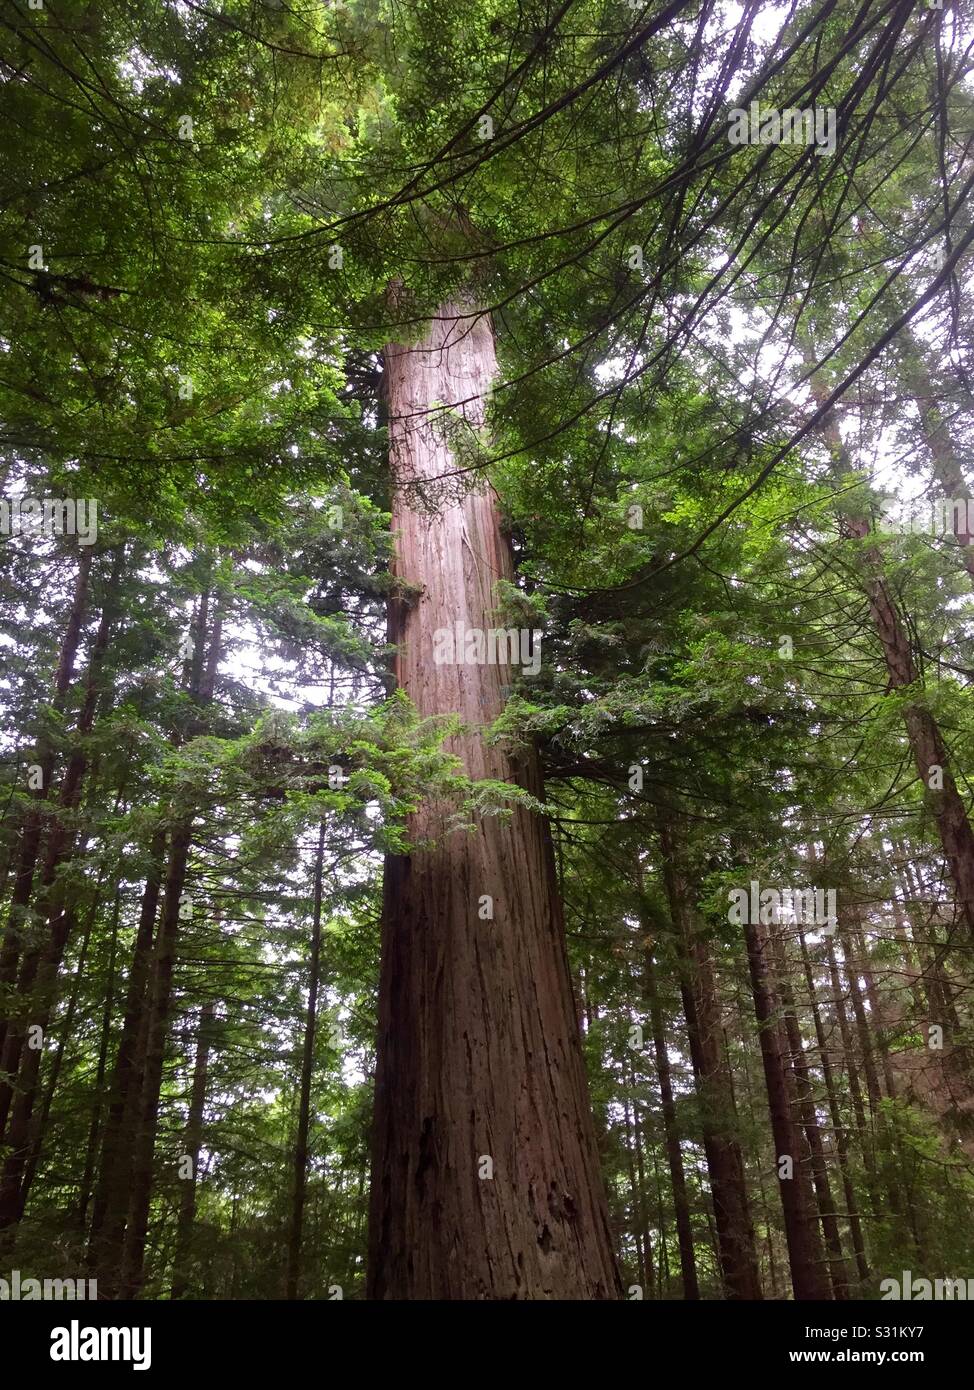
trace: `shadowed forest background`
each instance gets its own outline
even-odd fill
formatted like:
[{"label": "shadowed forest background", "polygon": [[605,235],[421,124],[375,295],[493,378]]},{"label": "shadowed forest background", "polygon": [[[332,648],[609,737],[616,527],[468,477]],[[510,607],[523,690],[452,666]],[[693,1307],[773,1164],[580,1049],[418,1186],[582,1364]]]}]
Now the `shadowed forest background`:
[{"label": "shadowed forest background", "polygon": [[[970,190],[974,184],[974,7],[966,0],[671,1],[2,0],[0,36],[0,1273],[97,1278],[100,1298],[877,1299],[886,1278],[974,1278],[974,838],[970,818],[974,756],[974,500],[967,509],[974,431]],[[532,634],[540,664],[434,660],[435,633],[454,621]],[[729,139],[729,112],[830,110],[835,144]],[[95,530],[44,523],[43,499],[84,501]],[[788,911],[790,890],[819,890],[816,912]]]}]

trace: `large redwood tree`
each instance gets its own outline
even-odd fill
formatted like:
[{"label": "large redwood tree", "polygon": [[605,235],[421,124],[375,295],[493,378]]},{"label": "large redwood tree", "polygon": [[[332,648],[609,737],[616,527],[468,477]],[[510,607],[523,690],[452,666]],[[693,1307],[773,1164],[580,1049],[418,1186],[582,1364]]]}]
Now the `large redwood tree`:
[{"label": "large redwood tree", "polygon": [[[519,807],[508,821],[488,815],[474,831],[446,832],[447,809],[430,803],[412,817],[409,829],[415,852],[386,860],[370,1220],[369,1297],[380,1299],[608,1299],[620,1296],[572,993],[549,828],[543,817]],[[481,730],[501,713],[509,666],[434,662],[434,632],[462,620],[467,628],[498,628],[496,581],[512,578],[513,566],[493,491],[475,469],[461,486],[443,489],[432,482],[458,470],[450,444],[460,415],[476,430],[497,366],[490,317],[461,301],[441,305],[421,343],[389,346],[385,351],[394,491],[395,569],[409,598],[394,599],[390,619],[398,682],[424,716],[458,711],[465,729],[451,744],[471,777],[502,779],[543,794],[536,754],[519,756],[485,743]]]}]

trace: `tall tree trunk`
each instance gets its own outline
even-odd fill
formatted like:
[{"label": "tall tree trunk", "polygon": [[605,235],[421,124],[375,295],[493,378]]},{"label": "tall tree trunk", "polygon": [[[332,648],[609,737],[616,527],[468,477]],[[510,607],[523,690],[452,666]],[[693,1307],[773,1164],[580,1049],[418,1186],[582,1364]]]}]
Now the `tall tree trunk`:
[{"label": "tall tree trunk", "polygon": [[[145,1020],[147,988],[155,923],[162,883],[162,866],[166,840],[165,829],[156,829],[149,848],[149,865],[143,892],[126,993],[121,1033],[108,1093],[105,1129],[100,1141],[100,1157],[87,1256],[89,1265],[99,1271],[107,1288],[107,1271],[118,1267],[128,1201],[128,1184],[123,1172],[135,1143],[136,1061]],[[101,1092],[96,1088],[85,1169],[79,1191],[78,1218],[83,1225],[91,1193],[94,1154],[98,1139]],[[103,1048],[107,1045],[108,1021],[103,1025]],[[110,1010],[112,1000],[108,996],[105,1007]]]},{"label": "tall tree trunk", "polygon": [[108,975],[103,1003],[98,1058],[93,1089],[94,1100],[85,1150],[85,1158],[80,1185],[80,1195],[74,1210],[75,1219],[80,1230],[84,1231],[94,1179],[96,1154],[100,1135],[103,1098],[113,1017],[118,966],[118,931],[121,896],[117,891],[111,940]]},{"label": "tall tree trunk", "polygon": [[190,1262],[197,1198],[199,1158],[202,1145],[209,1057],[211,1045],[212,1024],[215,1012],[214,1003],[208,999],[204,1004],[201,1011],[188,1117],[181,1159],[189,1158],[191,1162],[191,1177],[184,1178],[175,1241],[171,1295],[173,1301],[184,1297],[189,1287]]},{"label": "tall tree trunk", "polygon": [[[655,1272],[645,1216],[645,1207],[643,1185],[643,1175],[637,1175],[635,1159],[636,1141],[633,1120],[633,1107],[628,1094],[623,1100],[623,1116],[625,1135],[624,1149],[630,1195],[629,1218],[634,1235],[637,1266],[637,1280],[644,1292],[648,1287],[650,1298],[654,1293],[654,1278]],[[628,1069],[628,1089],[632,1092],[634,1079],[631,1069]]]},{"label": "tall tree trunk", "polygon": [[862,978],[872,1021],[872,1031],[887,1096],[892,1100],[897,1095],[897,1087],[889,1054],[886,1024],[869,954],[869,950],[862,924],[858,905],[854,905],[848,915],[849,921],[843,941],[844,950],[848,945],[855,953],[855,970]]},{"label": "tall tree trunk", "polygon": [[301,1067],[299,1111],[294,1157],[294,1186],[286,1281],[286,1297],[291,1300],[297,1299],[300,1278],[301,1250],[307,1174],[308,1148],[318,998],[320,983],[321,929],[325,826],[324,821],[320,824],[314,872],[310,970]]},{"label": "tall tree trunk", "polygon": [[[974,940],[974,831],[950,768],[949,754],[937,720],[922,699],[904,705],[903,717],[915,765],[938,830],[954,888],[958,914],[969,936]],[[875,545],[865,550],[863,585],[875,634],[881,646],[890,687],[896,691],[918,686],[919,678],[909,633],[885,576],[883,556]],[[838,480],[848,480],[853,466],[833,413],[820,428],[832,454],[834,474]],[[865,515],[841,514],[838,527],[843,535],[861,541],[870,534],[870,519]],[[815,373],[810,382],[815,404],[822,405],[829,395],[824,381]],[[812,366],[815,358],[806,354],[807,365]]]},{"label": "tall tree trunk", "polygon": [[[795,1300],[819,1300],[831,1298],[809,1175],[809,1157],[804,1137],[792,1111],[793,1097],[789,1088],[771,981],[768,937],[764,926],[759,923],[745,923],[744,930],[756,1017],[758,1022],[785,1230]],[[790,1158],[790,1170],[782,1162]]]},{"label": "tall tree trunk", "polygon": [[833,1132],[859,1280],[864,1282],[869,1276],[860,1216],[850,1169],[847,1132],[842,1119],[811,961],[804,935],[798,932],[806,983]]},{"label": "tall tree trunk", "polygon": [[772,927],[771,932],[777,967],[778,991],[782,1006],[791,1065],[794,1075],[800,1117],[810,1155],[812,1179],[828,1258],[830,1278],[834,1296],[838,1301],[849,1298],[848,1277],[822,1139],[818,1122],[813,1082],[805,1052],[790,979],[790,965],[781,933]]},{"label": "tall tree trunk", "polygon": [[[653,1152],[653,1162],[654,1174],[657,1196],[657,1217],[660,1236],[659,1246],[660,1252],[660,1260],[658,1278],[658,1284],[661,1291],[665,1288],[668,1294],[670,1286],[670,1277],[668,1245],[662,1187],[660,1176],[657,1150],[654,1145]],[[637,1148],[640,1142],[640,1132],[637,1126]]]},{"label": "tall tree trunk", "polygon": [[657,1074],[660,1088],[667,1155],[670,1171],[682,1275],[684,1300],[696,1300],[700,1297],[683,1161],[672,1084],[670,1064],[661,1005],[659,1000],[652,946],[647,944],[643,954],[645,995],[649,1006]]},{"label": "tall tree trunk", "polygon": [[[636,1081],[635,1070],[630,1060],[628,1069],[630,1090],[633,1096],[633,1133],[635,1153],[638,1200],[635,1215],[638,1222],[643,1255],[644,1272],[648,1275],[648,1281],[651,1286],[656,1279],[657,1297],[663,1297],[663,1274],[656,1275],[654,1266],[652,1237],[648,1212],[647,1183],[643,1140],[644,1128],[640,1113],[640,1103],[636,1093]],[[661,1250],[665,1250],[666,1235],[660,1206],[658,1227]],[[659,1197],[659,1187],[657,1174],[657,1191]],[[654,1170],[655,1166],[655,1152],[654,1148]]]},{"label": "tall tree trunk", "polygon": [[[191,809],[178,817],[171,833],[162,907],[152,961],[144,1044],[137,1068],[141,1085],[136,1103],[135,1141],[129,1185],[130,1195],[121,1262],[121,1277],[117,1288],[121,1298],[134,1298],[143,1285],[144,1259],[154,1173],[154,1159],[173,986],[173,976],[195,815]],[[188,722],[187,737],[194,737],[201,729],[200,709],[212,700],[222,640],[222,618],[218,607],[207,642],[209,592],[203,591],[195,620],[196,636],[190,666],[190,693],[195,709]]]},{"label": "tall tree trunk", "polygon": [[954,1001],[954,990],[944,968],[943,959],[947,948],[939,942],[932,914],[928,912],[923,920],[924,902],[923,885],[918,871],[904,857],[903,872],[909,891],[905,894],[908,913],[913,926],[913,937],[919,955],[932,1016],[947,1027],[955,1038],[961,1033],[961,1025]]},{"label": "tall tree trunk", "polygon": [[875,1161],[874,1135],[871,1124],[867,1122],[851,1028],[845,1003],[845,993],[840,976],[832,938],[827,937],[826,947],[833,1007],[840,1034],[850,1094],[869,1195],[872,1216],[879,1217],[882,1207]]},{"label": "tall tree trunk", "polygon": [[[926,348],[909,329],[901,335],[902,361],[902,377],[913,398],[936,481],[947,499],[967,499],[970,491],[965,480],[962,463],[940,404],[944,393],[937,390],[928,365]],[[961,561],[969,576],[974,580],[974,547],[971,534],[958,513],[952,512],[952,530],[958,545]],[[966,506],[963,514],[965,524],[968,518]]]},{"label": "tall tree trunk", "polygon": [[903,965],[903,979],[911,995],[913,1018],[918,1021],[930,1017],[930,1000],[924,985],[921,967],[905,903],[898,895],[901,890],[899,880],[880,841],[875,844],[877,856],[884,867],[896,929],[896,936],[901,946]]},{"label": "tall tree trunk", "polygon": [[[28,1156],[24,1171],[19,1198],[18,1220],[23,1216],[40,1160],[50,1113],[68,1041],[71,1036],[81,984],[84,978],[92,932],[98,917],[101,899],[103,873],[99,881],[97,894],[87,916],[69,1001],[60,1029],[58,1044],[49,1077],[46,1082],[43,1102],[40,1111],[32,1117]],[[117,886],[111,918],[109,962],[109,990],[114,980],[121,898],[121,892]],[[100,1057],[96,1085],[100,1085],[103,1075]]]},{"label": "tall tree trunk", "polygon": [[[79,804],[89,759],[85,742],[92,730],[101,689],[101,671],[112,628],[123,553],[119,547],[107,584],[98,631],[91,651],[83,701],[77,724],[78,743],[68,760],[58,800],[58,813],[49,831],[42,872],[43,899],[47,910],[47,939],[24,953],[18,978],[18,992],[23,1002],[24,1016],[10,1023],[5,1040],[3,1069],[9,1078],[16,1076],[16,1095],[10,1111],[6,1140],[9,1150],[0,1179],[0,1230],[18,1219],[20,1207],[19,1190],[29,1151],[30,1127],[43,1049],[23,1046],[27,1024],[39,1026],[45,1037],[56,1000],[58,975],[75,919],[74,903],[59,901],[55,892],[58,870],[74,849],[74,833],[70,825],[70,814]],[[0,1097],[0,1115],[4,1104]]]},{"label": "tall tree trunk", "polygon": [[[752,1146],[747,1158],[751,1160],[756,1177],[758,1197],[757,1208],[760,1212],[765,1230],[764,1248],[767,1254],[771,1298],[779,1298],[779,1282],[775,1248],[775,1226],[771,1217],[765,1182],[766,1165],[761,1154],[761,1142],[754,1098],[756,1089],[752,1079],[751,1044],[754,1036],[753,1007],[745,955],[743,962],[743,975],[735,975],[734,983],[736,1034],[740,1050],[744,1100],[746,1108],[747,1130]],[[751,1010],[745,1016],[744,999],[751,1003]]]},{"label": "tall tree trunk", "polygon": [[[148,1226],[153,1176],[153,1161],[172,993],[172,981],[180,918],[180,911],[192,840],[192,820],[183,820],[174,827],[171,838],[163,902],[152,969],[152,990],[148,1010],[141,1092],[136,1104],[135,1146],[130,1161],[128,1187],[129,1201],[122,1255],[121,1279],[118,1287],[121,1298],[134,1298],[142,1285],[145,1242]],[[110,1282],[108,1291],[115,1292]]]},{"label": "tall tree trunk", "polygon": [[882,1094],[875,1057],[875,1045],[866,1010],[854,953],[849,944],[847,929],[839,927],[839,938],[842,946],[846,978],[859,1042],[859,1047],[870,1110],[874,1116],[878,1112]]},{"label": "tall tree trunk", "polygon": [[[35,789],[32,803],[26,815],[17,851],[14,885],[0,957],[0,1005],[6,992],[16,981],[21,945],[23,918],[32,896],[35,871],[44,829],[44,804],[49,797],[55,766],[55,752],[49,742],[45,741],[38,746],[37,755],[41,784]],[[81,550],[72,602],[61,644],[53,685],[53,708],[60,714],[65,708],[87,611],[89,581],[92,559],[91,547]],[[6,1038],[9,1021],[6,1010],[0,1019],[0,1131],[3,1136],[11,1096],[11,1086],[17,1063],[8,1064],[6,1057]]]},{"label": "tall tree trunk", "polygon": [[[545,818],[519,807],[509,819],[480,818],[476,833],[446,832],[446,809],[428,803],[409,819],[412,854],[388,857],[385,870],[367,1295],[374,1299],[609,1299],[621,1296],[574,1006],[550,833]],[[514,569],[492,490],[476,472],[455,476],[459,463],[446,438],[446,427],[469,434],[479,428],[497,365],[490,319],[462,302],[442,305],[418,348],[391,343],[386,350],[397,576],[413,596],[390,604],[390,637],[397,645],[395,677],[424,718],[457,710],[471,731],[450,741],[468,776],[518,784],[541,799],[543,790],[537,756],[488,746],[476,728],[500,715],[509,665],[435,664],[435,634],[460,622],[483,633],[496,626],[497,580],[511,580]]]},{"label": "tall tree trunk", "polygon": [[756,1300],[762,1297],[750,1206],[746,1187],[742,1153],[729,1110],[730,1081],[721,1046],[721,1017],[709,948],[696,921],[682,838],[671,823],[661,819],[659,827],[664,882],[674,928],[674,942],[678,956],[682,997],[697,1092],[718,1237],[719,1258],[726,1295],[729,1299]]}]

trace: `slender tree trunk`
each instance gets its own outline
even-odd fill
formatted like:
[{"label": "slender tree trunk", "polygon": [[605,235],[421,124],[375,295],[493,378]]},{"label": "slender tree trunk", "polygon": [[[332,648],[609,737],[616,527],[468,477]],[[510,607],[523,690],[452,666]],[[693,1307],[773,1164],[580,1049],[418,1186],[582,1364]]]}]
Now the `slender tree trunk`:
[{"label": "slender tree trunk", "polygon": [[286,1279],[286,1297],[290,1300],[297,1300],[300,1278],[301,1252],[307,1173],[308,1149],[318,998],[320,984],[322,899],[325,840],[325,823],[321,822],[319,832],[314,873],[312,930],[308,996],[303,1043],[298,1124],[294,1156],[294,1191]]},{"label": "slender tree trunk", "polygon": [[[950,768],[948,752],[938,722],[923,700],[904,705],[903,716],[916,769],[935,819],[954,888],[958,914],[969,936],[974,940],[974,831]],[[881,646],[891,689],[902,690],[920,685],[908,630],[885,577],[883,556],[874,545],[865,551],[863,584],[874,629]],[[852,473],[851,461],[843,442],[834,414],[822,425],[822,433],[831,450],[836,477],[841,480]],[[869,517],[843,514],[839,519],[841,534],[861,541],[870,534]],[[810,383],[817,405],[827,399],[826,384],[816,374]],[[806,357],[809,367],[815,359]]]},{"label": "slender tree trunk", "polygon": [[659,1001],[652,947],[647,945],[643,955],[645,996],[649,1006],[657,1074],[660,1088],[667,1155],[670,1171],[682,1275],[684,1300],[696,1300],[700,1298],[684,1169],[662,1010]]},{"label": "slender tree trunk", "polygon": [[[970,491],[965,480],[961,457],[956,450],[948,423],[944,418],[940,404],[942,393],[937,390],[928,368],[925,348],[912,332],[906,330],[902,337],[903,358],[902,375],[913,397],[925,442],[929,451],[933,474],[946,499],[968,499]],[[968,510],[965,506],[963,513],[951,512],[952,530],[958,545],[961,561],[969,576],[974,580],[974,547],[971,533],[967,528]]]},{"label": "slender tree trunk", "polygon": [[[137,1101],[135,1143],[129,1184],[130,1196],[121,1261],[120,1297],[133,1299],[141,1288],[144,1276],[144,1258],[153,1184],[155,1144],[158,1126],[166,1045],[172,1003],[173,975],[195,816],[191,810],[178,818],[171,833],[162,908],[152,961],[144,1050],[140,1058],[141,1087]],[[220,611],[215,614],[207,648],[208,592],[203,591],[197,615],[196,634],[190,672],[190,693],[197,708],[186,733],[192,738],[201,728],[199,710],[212,699],[221,646],[222,624]]]},{"label": "slender tree trunk", "polygon": [[183,1180],[173,1259],[173,1272],[170,1298],[175,1301],[185,1297],[189,1284],[191,1251],[197,1199],[199,1157],[202,1146],[208,1071],[212,1027],[215,1011],[213,1001],[206,1001],[202,1007],[197,1042],[189,1111],[181,1159],[189,1158],[191,1162],[191,1177]]},{"label": "slender tree trunk", "polygon": [[[633,1098],[633,1133],[635,1152],[638,1203],[636,1211],[643,1253],[643,1265],[651,1286],[656,1279],[657,1297],[663,1297],[662,1277],[656,1275],[653,1258],[653,1248],[648,1210],[647,1181],[644,1155],[643,1130],[639,1102],[636,1096],[636,1080],[634,1068],[629,1066],[629,1083]],[[659,1224],[660,1244],[665,1247],[665,1230],[660,1213]]]},{"label": "slender tree trunk", "polygon": [[[550,833],[544,817],[518,807],[509,821],[484,816],[473,833],[446,831],[446,808],[427,804],[409,819],[412,853],[386,859],[372,1163],[368,1297],[375,1299],[611,1299],[621,1296],[574,1006]],[[459,303],[442,305],[419,347],[390,344],[386,351],[398,580],[411,588],[390,605],[390,636],[397,645],[396,679],[424,718],[457,710],[472,731],[450,741],[468,776],[518,784],[540,799],[543,789],[537,757],[487,745],[477,729],[501,714],[510,665],[436,663],[444,630],[497,628],[497,580],[512,580],[512,562],[493,492],[477,472],[461,474],[446,433],[469,436],[481,426],[496,365],[490,318]]]},{"label": "slender tree trunk", "polygon": [[[670,1272],[668,1250],[668,1241],[665,1220],[665,1212],[656,1146],[653,1150],[653,1165],[657,1196],[657,1217],[660,1236],[660,1261],[658,1277],[658,1285],[662,1294],[664,1286],[668,1295],[670,1287]],[[637,1146],[639,1143],[639,1131],[637,1127]]]},{"label": "slender tree trunk", "polygon": [[[50,1113],[68,1041],[71,1036],[81,984],[83,980],[93,928],[98,916],[101,897],[101,879],[96,897],[88,913],[67,1009],[61,1026],[57,1049],[46,1086],[41,1111],[33,1116],[28,1156],[20,1189],[18,1219],[23,1216],[40,1160]],[[116,890],[111,919],[109,963],[109,989],[114,979],[121,897],[120,891]],[[100,1059],[96,1085],[104,1078]]]},{"label": "slender tree trunk", "polygon": [[810,1155],[811,1173],[828,1258],[830,1278],[835,1299],[844,1300],[849,1298],[848,1277],[822,1139],[818,1122],[813,1082],[805,1053],[791,984],[789,962],[781,935],[771,927],[777,967],[779,996],[781,1000],[791,1065],[794,1075],[800,1117]]},{"label": "slender tree trunk", "polygon": [[141,1288],[153,1177],[153,1160],[172,992],[172,980],[180,918],[180,910],[192,840],[192,821],[186,820],[176,825],[172,833],[164,894],[152,971],[152,990],[147,1022],[141,1095],[137,1102],[137,1119],[134,1150],[129,1170],[129,1205],[122,1255],[122,1267],[119,1297],[133,1299]]},{"label": "slender tree trunk", "polygon": [[869,1275],[861,1223],[850,1169],[847,1132],[843,1123],[817,993],[814,975],[804,935],[799,932],[799,939],[807,988],[832,1126],[856,1263],[857,1271],[860,1281],[865,1281]]},{"label": "slender tree trunk", "polygon": [[730,1080],[721,1048],[721,1019],[710,953],[696,920],[683,847],[672,824],[661,819],[659,829],[663,861],[663,875],[674,928],[674,939],[680,966],[681,990],[700,1110],[725,1292],[729,1299],[757,1300],[762,1297],[753,1228],[741,1150],[729,1112]]},{"label": "slender tree trunk", "polygon": [[30,1125],[43,1053],[41,1048],[23,1047],[27,1024],[39,1026],[45,1037],[56,1001],[58,974],[76,917],[73,903],[46,901],[52,893],[60,865],[71,856],[75,841],[68,816],[79,806],[89,757],[84,742],[91,733],[101,689],[101,671],[113,623],[122,552],[119,548],[107,585],[98,631],[91,652],[83,702],[77,725],[79,744],[68,759],[58,801],[58,814],[49,832],[42,874],[43,893],[47,908],[47,935],[44,943],[24,953],[18,978],[18,990],[27,1016],[9,1026],[5,1040],[3,1069],[10,1078],[16,1076],[16,1095],[10,1111],[6,1140],[9,1150],[0,1179],[0,1230],[19,1219],[20,1186],[29,1153]]},{"label": "slender tree trunk", "polygon": [[861,923],[861,915],[856,907],[849,913],[850,923],[843,942],[844,950],[847,944],[855,953],[855,965],[857,973],[861,975],[865,988],[865,998],[869,1005],[872,1022],[872,1031],[887,1096],[892,1099],[897,1095],[896,1081],[892,1069],[887,1038],[886,1022],[870,959],[868,946]]},{"label": "slender tree trunk", "polygon": [[[804,1138],[792,1112],[792,1106],[770,978],[769,942],[762,923],[746,923],[744,932],[764,1067],[793,1291],[796,1301],[829,1299],[831,1295],[818,1228],[812,1189],[809,1179],[809,1157]],[[790,1158],[790,1170],[782,1162]]]},{"label": "slender tree trunk", "polygon": [[876,849],[888,877],[890,898],[896,929],[896,935],[901,947],[903,966],[903,978],[910,992],[914,1019],[920,1021],[930,1016],[929,997],[924,987],[922,972],[906,908],[897,893],[901,890],[898,879],[891,866],[888,858],[881,844]]},{"label": "slender tree trunk", "polygon": [[[960,1035],[961,1025],[954,1001],[954,989],[944,969],[943,960],[946,949],[938,940],[932,914],[928,913],[925,921],[921,919],[924,903],[923,884],[919,873],[915,872],[908,859],[903,862],[904,875],[909,890],[906,895],[908,910],[913,925],[913,936],[920,959],[931,1012],[935,1018],[946,1026],[954,1037]],[[913,903],[913,912],[909,912],[911,898]]]},{"label": "slender tree trunk", "polygon": [[[625,1132],[624,1150],[630,1194],[630,1212],[636,1250],[637,1279],[643,1290],[649,1289],[649,1295],[653,1295],[654,1271],[651,1251],[647,1252],[647,1232],[643,1214],[643,1196],[641,1180],[637,1175],[634,1157],[635,1141],[631,1100],[626,1096],[623,1101],[623,1116]],[[631,1070],[628,1078],[630,1091],[632,1087],[632,1075]]]},{"label": "slender tree trunk", "polygon": [[[741,1050],[745,1099],[747,1108],[748,1130],[752,1136],[757,1134],[758,1128],[754,1101],[755,1087],[752,1081],[752,1069],[750,1065],[750,1041],[753,1035],[753,1023],[746,1022],[741,990],[746,988],[748,1001],[753,1014],[749,977],[740,981],[735,989],[737,1030]],[[767,1252],[769,1280],[772,1298],[777,1299],[779,1295],[779,1282],[775,1246],[775,1230],[764,1179],[765,1165],[758,1152],[752,1151],[751,1155],[756,1175],[759,1201],[758,1208],[763,1218],[766,1235],[764,1245]]]},{"label": "slender tree trunk", "polygon": [[832,939],[826,937],[826,947],[834,1012],[838,1023],[849,1088],[870,1199],[871,1214],[877,1218],[882,1210],[875,1160],[874,1135],[871,1124],[867,1122],[851,1028],[845,1004],[845,993],[840,976]]},{"label": "slender tree trunk", "polygon": [[870,1110],[874,1116],[878,1110],[882,1097],[879,1075],[876,1067],[874,1043],[865,1006],[863,993],[858,974],[854,954],[849,945],[847,932],[840,926],[839,937],[843,951],[845,973],[859,1041],[859,1047]]},{"label": "slender tree trunk", "polygon": [[938,1022],[943,1022],[943,1003],[935,963],[935,954],[926,935],[927,924],[921,922],[922,904],[918,879],[914,875],[909,860],[905,856],[901,863],[900,887],[903,900],[903,909],[910,928],[910,934],[917,957],[919,980],[922,995],[920,1017],[927,1015]]},{"label": "slender tree trunk", "polygon": [[[15,878],[3,943],[0,949],[0,999],[16,982],[21,945],[23,919],[32,896],[35,870],[40,850],[44,825],[45,803],[49,796],[55,768],[55,752],[48,742],[37,748],[37,764],[40,769],[40,784],[34,791],[33,801],[25,819],[16,856]],[[60,649],[54,680],[53,707],[59,713],[64,712],[87,611],[88,591],[92,554],[90,546],[81,551],[72,603]],[[4,1133],[12,1092],[11,1088],[20,1050],[19,1038],[12,1061],[7,1056],[8,1015],[4,1014],[0,1019],[0,1137]]]},{"label": "slender tree trunk", "polygon": [[85,1158],[80,1187],[80,1194],[75,1210],[75,1220],[83,1233],[94,1180],[96,1155],[100,1133],[102,1109],[111,1033],[118,967],[118,931],[121,897],[117,891],[110,949],[109,966],[102,1011],[101,1032],[93,1093],[94,1101],[85,1151]]},{"label": "slender tree trunk", "polygon": [[[139,918],[127,986],[121,1033],[108,1093],[106,1122],[101,1147],[87,1260],[100,1274],[107,1288],[107,1271],[118,1267],[128,1201],[128,1185],[122,1168],[129,1160],[135,1139],[136,1063],[145,1022],[146,998],[153,937],[162,881],[162,866],[166,840],[165,829],[155,831],[149,850],[149,866],[142,895]],[[84,1224],[92,1186],[94,1156],[100,1120],[101,1090],[96,1088],[85,1169],[79,1192],[78,1219]],[[109,1021],[103,1025],[103,1047],[107,1045]],[[111,1007],[110,998],[106,998],[106,1011]]]}]

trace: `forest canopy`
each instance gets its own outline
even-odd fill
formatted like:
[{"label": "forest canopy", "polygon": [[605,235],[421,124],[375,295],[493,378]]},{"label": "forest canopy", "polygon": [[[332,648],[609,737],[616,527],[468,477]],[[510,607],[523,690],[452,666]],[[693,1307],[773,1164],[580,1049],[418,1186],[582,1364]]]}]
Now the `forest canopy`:
[{"label": "forest canopy", "polygon": [[974,1281],[974,788],[974,576],[972,258],[974,8],[969,1],[483,0],[5,0],[0,19],[0,1270],[95,1281],[102,1300],[840,1300],[912,1296],[902,1279]]}]

